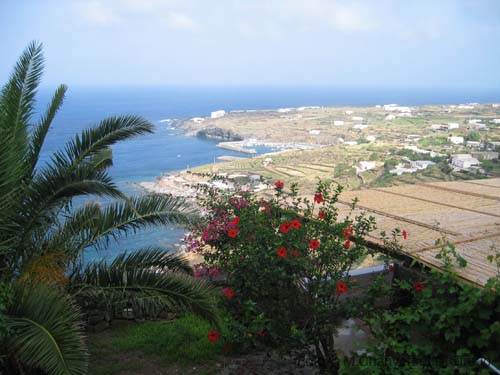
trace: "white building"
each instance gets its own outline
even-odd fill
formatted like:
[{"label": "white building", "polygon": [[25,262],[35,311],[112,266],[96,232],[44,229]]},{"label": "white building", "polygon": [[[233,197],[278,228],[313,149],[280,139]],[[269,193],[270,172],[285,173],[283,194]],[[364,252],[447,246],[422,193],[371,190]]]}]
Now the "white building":
[{"label": "white building", "polygon": [[357,141],[346,141],[342,144],[346,145],[350,145],[349,146],[353,145],[357,145],[358,144]]},{"label": "white building", "polygon": [[474,123],[469,126],[469,129],[480,130],[488,130],[488,127],[487,129],[486,124],[480,123]]},{"label": "white building", "polygon": [[342,126],[346,123],[342,120],[334,120],[334,125],[337,126]]},{"label": "white building", "polygon": [[347,115],[352,115],[354,112],[351,110],[346,110],[345,113]]},{"label": "white building", "polygon": [[296,108],[297,111],[303,111],[307,109],[318,109],[321,107],[319,106],[304,106]]},{"label": "white building", "polygon": [[418,169],[414,167],[410,168],[406,168],[398,166],[394,169],[390,170],[390,174],[402,175],[404,173],[413,173],[417,171]]},{"label": "white building", "polygon": [[478,124],[482,122],[482,120],[480,119],[472,119],[468,120],[468,123],[471,124]]},{"label": "white building", "polygon": [[363,121],[363,117],[357,116],[352,116],[352,120],[355,121]]},{"label": "white building", "polygon": [[225,116],[226,112],[223,110],[217,110],[219,111],[215,111],[211,112],[211,116],[209,116],[213,119],[220,118],[224,116]]},{"label": "white building", "polygon": [[448,136],[448,141],[454,144],[463,144],[464,142],[464,137],[456,136],[450,136],[449,138]]},{"label": "white building", "polygon": [[372,135],[368,135],[367,137],[366,135],[366,140],[368,140],[370,142],[374,142],[376,139],[376,137]]},{"label": "white building", "polygon": [[431,130],[436,131],[443,130],[447,129],[447,126],[442,124],[431,124]]},{"label": "white building", "polygon": [[366,129],[368,126],[369,125],[357,124],[353,126],[353,129],[360,130]]},{"label": "white building", "polygon": [[419,169],[425,169],[435,164],[434,162],[427,160],[418,160],[416,161],[411,161],[411,166],[416,168]]},{"label": "white building", "polygon": [[376,163],[375,161],[360,161],[359,163],[359,167],[356,166],[356,174],[358,174],[362,172],[370,170],[375,169],[377,164]]},{"label": "white building", "polygon": [[458,129],[460,127],[458,123],[448,123],[448,128],[449,130],[454,129]]},{"label": "white building", "polygon": [[390,114],[386,116],[385,119],[386,120],[393,120],[397,117],[394,115]]},{"label": "white building", "polygon": [[500,119],[494,119],[489,122],[491,122],[496,124],[500,124]]},{"label": "white building", "polygon": [[285,113],[289,112],[293,110],[293,108],[280,108],[276,111],[280,113]]},{"label": "white building", "polygon": [[453,154],[455,155],[451,155],[451,163],[452,165],[461,169],[467,169],[473,166],[479,166],[480,164],[479,159],[478,161],[475,157],[474,159],[471,154]]},{"label": "white building", "polygon": [[194,117],[196,118],[192,118],[191,121],[192,121],[199,124],[200,122],[201,124],[204,120],[204,118]]},{"label": "white building", "polygon": [[376,168],[376,162],[374,161],[360,161],[360,169],[364,171],[374,169]]},{"label": "white building", "polygon": [[318,135],[322,132],[319,130],[311,130],[310,129],[309,134],[314,135]]},{"label": "white building", "polygon": [[395,104],[390,104],[388,105],[384,105],[384,110],[390,112],[396,111],[399,112],[405,113],[409,113],[411,112],[411,108],[404,106],[399,106]]},{"label": "white building", "polygon": [[426,150],[420,149],[416,146],[411,145],[408,145],[404,146],[404,149],[407,149],[419,154],[428,154],[432,157],[443,157],[447,155],[443,154],[430,150]]},{"label": "white building", "polygon": [[479,148],[481,146],[481,142],[479,141],[466,141],[466,146],[468,147],[475,148]]}]

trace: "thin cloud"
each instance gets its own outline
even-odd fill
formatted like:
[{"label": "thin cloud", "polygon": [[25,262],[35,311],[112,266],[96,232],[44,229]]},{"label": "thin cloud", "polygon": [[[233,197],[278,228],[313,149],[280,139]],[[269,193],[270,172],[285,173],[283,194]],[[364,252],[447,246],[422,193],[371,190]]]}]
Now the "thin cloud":
[{"label": "thin cloud", "polygon": [[188,31],[193,32],[199,30],[199,26],[194,20],[194,19],[185,14],[178,12],[172,12],[167,15],[167,26],[172,30],[184,31]]},{"label": "thin cloud", "polygon": [[81,17],[90,23],[94,25],[101,26],[112,26],[118,24],[120,24],[122,20],[120,16],[110,8],[109,8],[99,1],[95,0],[96,1],[84,2],[79,4],[80,12]]}]

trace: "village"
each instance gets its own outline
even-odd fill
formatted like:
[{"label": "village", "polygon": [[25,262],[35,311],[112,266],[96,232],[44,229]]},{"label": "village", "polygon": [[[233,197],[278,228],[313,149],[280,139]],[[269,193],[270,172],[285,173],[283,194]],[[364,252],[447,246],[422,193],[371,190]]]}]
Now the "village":
[{"label": "village", "polygon": [[[274,180],[297,183],[300,189],[306,194],[316,178],[333,179],[349,190],[428,182],[446,181],[496,177],[500,176],[500,106],[496,104],[466,103],[468,104],[411,107],[394,104],[378,105],[370,107],[323,107],[315,106],[270,110],[214,111],[206,118],[199,117],[178,121],[175,125],[183,129],[187,135],[196,136],[200,134],[221,140],[219,147],[241,153],[242,157],[220,156],[218,162],[159,177],[156,181],[141,183],[141,187],[150,191],[195,196],[197,184],[206,184],[222,189],[232,189],[237,185],[243,185],[251,191],[258,192],[271,188]],[[255,148],[259,146],[267,147],[271,152],[258,155]],[[222,177],[225,181],[211,181],[210,176]]]}]

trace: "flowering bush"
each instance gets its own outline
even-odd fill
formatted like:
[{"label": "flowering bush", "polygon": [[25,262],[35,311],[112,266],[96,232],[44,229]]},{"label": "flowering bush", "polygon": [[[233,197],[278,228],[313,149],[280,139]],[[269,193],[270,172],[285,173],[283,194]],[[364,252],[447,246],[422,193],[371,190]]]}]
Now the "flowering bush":
[{"label": "flowering bush", "polygon": [[342,187],[318,181],[316,192],[312,200],[299,197],[294,185],[286,193],[284,183],[276,181],[274,195],[268,200],[240,191],[234,194],[215,190],[206,190],[200,201],[206,212],[203,222],[195,229],[193,238],[199,237],[202,241],[195,246],[195,250],[204,254],[205,264],[198,266],[205,271],[215,269],[219,270],[227,277],[227,286],[221,290],[224,305],[237,323],[233,327],[231,337],[224,338],[241,349],[266,346],[285,349],[315,347],[314,355],[320,368],[333,372],[338,370],[338,360],[333,347],[333,335],[340,322],[349,316],[349,304],[338,302],[353,292],[353,287],[349,275],[351,267],[368,253],[364,238],[374,227],[374,220],[363,215],[353,215],[354,203],[342,218],[336,205]]},{"label": "flowering bush", "polygon": [[[444,271],[422,272],[406,279],[396,280],[392,289],[385,294],[392,297],[393,305],[391,309],[376,310],[364,320],[369,324],[375,340],[374,344],[367,349],[367,354],[350,359],[355,363],[348,367],[354,371],[345,373],[397,374],[491,374],[490,370],[476,361],[481,357],[496,365],[500,364],[500,260],[500,255],[489,257],[490,261],[496,263],[499,272],[497,277],[491,279],[483,289],[460,282],[455,272],[456,268],[468,267],[466,260],[458,254],[452,244],[440,241],[442,248],[436,257],[444,262]],[[425,275],[425,280],[420,279]]]}]

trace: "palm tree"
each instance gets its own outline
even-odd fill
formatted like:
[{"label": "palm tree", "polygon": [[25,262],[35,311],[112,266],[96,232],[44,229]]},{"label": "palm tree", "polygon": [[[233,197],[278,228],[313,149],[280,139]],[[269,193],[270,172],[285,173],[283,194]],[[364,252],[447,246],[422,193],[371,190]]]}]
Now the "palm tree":
[{"label": "palm tree", "polygon": [[[57,88],[45,113],[33,124],[35,98],[43,70],[42,45],[32,42],[22,54],[0,96],[0,281],[11,294],[0,327],[9,333],[0,338],[0,359],[3,354],[5,366],[18,371],[36,369],[52,374],[82,374],[86,372],[87,355],[82,322],[86,313],[99,311],[110,319],[121,314],[124,308],[132,309],[135,315],[147,317],[156,316],[162,311],[178,311],[191,310],[216,323],[217,318],[212,300],[212,287],[191,277],[192,270],[184,258],[166,253],[164,249],[148,248],[122,254],[110,263],[100,262],[84,264],[82,252],[90,246],[104,248],[110,239],[116,239],[151,225],[188,223],[194,215],[180,199],[164,195],[147,195],[131,198],[124,196],[106,172],[112,162],[110,145],[154,130],[146,119],[135,116],[121,116],[108,118],[77,135],[51,157],[50,162],[43,166],[38,163],[39,155],[52,122],[63,102],[67,87],[62,85]],[[114,199],[114,203],[104,206],[92,202],[76,208],[72,204],[74,197],[87,195],[107,196]]]}]

